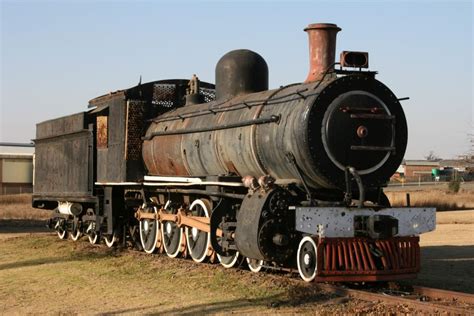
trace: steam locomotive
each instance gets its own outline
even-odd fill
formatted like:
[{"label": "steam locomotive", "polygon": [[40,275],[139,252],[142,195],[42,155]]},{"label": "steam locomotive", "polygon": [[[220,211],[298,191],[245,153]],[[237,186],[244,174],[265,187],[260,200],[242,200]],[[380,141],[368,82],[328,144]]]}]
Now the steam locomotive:
[{"label": "steam locomotive", "polygon": [[119,243],[135,245],[148,253],[163,252],[172,257],[191,257],[195,262],[219,261],[226,269],[246,263],[254,273],[266,268],[297,270],[304,281],[377,281],[415,277],[420,267],[419,235],[435,228],[435,210],[428,208],[391,208],[383,189],[403,159],[407,143],[407,124],[399,99],[382,83],[375,79],[376,72],[368,70],[368,52],[342,51],[339,62],[335,63],[336,35],[341,29],[334,24],[309,24],[305,31],[309,34],[310,72],[305,82],[268,90],[268,66],[261,56],[249,50],[235,50],[224,55],[216,65],[216,85],[200,81],[194,74],[191,80],[160,80],[113,92],[91,100],[87,111],[37,124],[33,207],[54,210],[47,224],[58,233],[59,238],[77,240],[85,235],[93,245],[103,240],[109,248]]}]

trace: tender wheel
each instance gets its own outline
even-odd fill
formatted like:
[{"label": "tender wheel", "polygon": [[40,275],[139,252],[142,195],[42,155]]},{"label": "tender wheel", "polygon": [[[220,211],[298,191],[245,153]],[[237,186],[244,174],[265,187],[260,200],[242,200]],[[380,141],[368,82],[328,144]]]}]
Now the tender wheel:
[{"label": "tender wheel", "polygon": [[230,268],[238,266],[241,264],[242,264],[243,258],[244,257],[240,256],[239,252],[235,252],[233,255],[229,256],[222,256],[218,254],[217,255],[219,261],[222,266],[226,268]]},{"label": "tender wheel", "polygon": [[246,260],[249,268],[250,270],[251,271],[255,273],[260,272],[263,266],[264,261],[262,260],[253,259],[247,258]]},{"label": "tender wheel", "polygon": [[91,222],[88,226],[86,233],[88,236],[89,242],[92,244],[98,244],[100,240],[100,238],[99,233],[96,232],[95,227],[95,223],[93,222]]},{"label": "tender wheel", "polygon": [[56,222],[55,229],[57,232],[59,238],[65,240],[63,239],[67,239],[68,232],[67,231],[67,223],[65,219],[60,219]]},{"label": "tender wheel", "polygon": [[[181,246],[183,237],[183,232],[181,228],[176,225],[176,223],[166,221],[161,224],[162,238],[163,246],[165,251],[168,256],[173,258],[177,257],[181,250]],[[176,214],[177,210],[170,209],[171,202],[169,200],[165,205],[164,209],[171,213]]]},{"label": "tender wheel", "polygon": [[77,225],[75,221],[73,221],[72,230],[71,228],[70,236],[73,241],[75,241],[79,240],[82,236],[82,232],[80,229],[80,222],[77,222]]},{"label": "tender wheel", "polygon": [[302,279],[307,282],[311,282],[315,279],[317,270],[317,247],[315,242],[312,237],[306,236],[301,241],[298,248],[297,257],[297,265],[299,273]]},{"label": "tender wheel", "polygon": [[78,241],[82,236],[82,232],[78,229],[75,230],[70,233],[70,235],[72,240],[74,241]]},{"label": "tender wheel", "polygon": [[[158,236],[160,232],[160,224],[158,220],[154,219],[142,219],[139,223],[139,227],[141,244],[143,248],[146,253],[153,253],[156,249],[157,244]],[[158,212],[156,207],[151,208],[144,208],[143,211],[147,211],[149,213],[154,213],[156,217]]]},{"label": "tender wheel", "polygon": [[106,245],[108,248],[112,248],[115,244],[117,242],[118,238],[115,232],[111,235],[104,236],[104,241]]},{"label": "tender wheel", "polygon": [[[189,253],[194,261],[199,263],[204,261],[207,257],[210,245],[210,234],[206,232],[201,231],[196,228],[186,227],[185,230],[187,245]],[[210,206],[208,201],[198,199],[191,204],[190,209],[192,216],[196,216],[209,218],[210,212]]]}]

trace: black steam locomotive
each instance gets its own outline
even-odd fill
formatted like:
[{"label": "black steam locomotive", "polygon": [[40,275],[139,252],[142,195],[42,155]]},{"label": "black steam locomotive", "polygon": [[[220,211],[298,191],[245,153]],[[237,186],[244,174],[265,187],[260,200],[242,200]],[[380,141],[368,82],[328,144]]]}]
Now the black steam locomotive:
[{"label": "black steam locomotive", "polygon": [[407,123],[398,98],[382,83],[375,79],[376,72],[368,71],[368,53],[343,51],[339,63],[335,63],[336,33],[341,30],[335,24],[312,24],[307,27],[310,47],[310,72],[305,82],[268,90],[268,69],[265,60],[257,53],[247,50],[232,51],[222,57],[216,67],[216,85],[202,82],[195,76],[190,80],[161,80],[110,93],[90,101],[88,111],[37,124],[33,207],[55,210],[47,224],[64,240],[69,235],[75,241],[85,234],[91,243],[99,243],[102,238],[110,248],[119,242],[136,245],[148,253],[165,252],[169,257],[188,256],[197,262],[218,261],[227,268],[246,262],[254,273],[263,268],[296,269],[305,281],[375,281],[414,277],[420,266],[418,235],[434,229],[434,210],[419,208],[392,208],[382,189],[402,161],[407,143]]}]

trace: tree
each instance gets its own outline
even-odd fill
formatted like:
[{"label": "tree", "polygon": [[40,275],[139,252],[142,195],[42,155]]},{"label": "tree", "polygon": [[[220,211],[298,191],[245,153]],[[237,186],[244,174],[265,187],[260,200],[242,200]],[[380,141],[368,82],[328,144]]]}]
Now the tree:
[{"label": "tree", "polygon": [[467,158],[468,162],[474,163],[474,121],[472,124],[470,133],[468,133],[468,137],[470,145],[470,146],[469,150],[467,154]]},{"label": "tree", "polygon": [[429,155],[424,156],[427,161],[439,161],[442,159],[433,152],[435,151],[431,151],[427,154]]},{"label": "tree", "polygon": [[472,123],[470,132],[467,133],[467,137],[469,145],[469,149],[465,152],[465,154],[460,155],[459,159],[471,164],[474,164],[474,123]]}]

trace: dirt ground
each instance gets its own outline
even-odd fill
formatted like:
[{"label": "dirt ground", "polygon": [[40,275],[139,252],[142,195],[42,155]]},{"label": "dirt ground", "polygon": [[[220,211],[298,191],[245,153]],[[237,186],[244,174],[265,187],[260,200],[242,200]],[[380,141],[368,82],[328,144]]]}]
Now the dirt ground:
[{"label": "dirt ground", "polygon": [[[268,273],[255,274],[245,270],[234,269],[226,270],[215,264],[195,264],[190,260],[168,258],[163,255],[148,256],[134,251],[109,249],[104,246],[92,246],[84,239],[78,242],[62,241],[39,225],[40,221],[4,221],[0,222],[0,314],[46,313],[51,314],[77,313],[82,314],[131,314],[156,313],[168,315],[175,314],[198,314],[251,313],[268,314],[295,313],[329,315],[336,313],[343,314],[417,313],[402,306],[389,306],[379,303],[339,297],[319,291],[314,285],[304,283],[295,275]],[[471,211],[442,212],[437,215],[437,231],[422,235],[422,271],[417,279],[410,283],[474,293],[474,210]]]},{"label": "dirt ground", "polygon": [[464,211],[437,212],[437,226],[435,231],[421,235],[420,241],[421,249],[421,272],[413,283],[420,285],[470,293],[474,293],[474,210],[468,210]]}]

